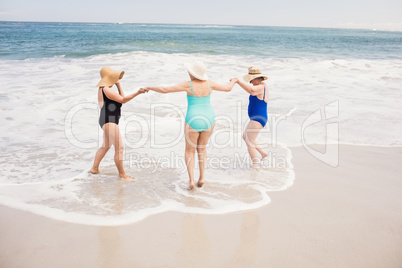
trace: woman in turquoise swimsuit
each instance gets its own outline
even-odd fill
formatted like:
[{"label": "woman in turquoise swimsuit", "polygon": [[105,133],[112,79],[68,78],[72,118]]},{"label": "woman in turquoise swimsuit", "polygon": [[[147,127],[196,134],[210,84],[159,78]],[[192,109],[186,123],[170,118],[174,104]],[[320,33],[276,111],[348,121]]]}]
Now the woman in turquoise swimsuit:
[{"label": "woman in turquoise swimsuit", "polygon": [[190,81],[171,86],[154,86],[142,88],[147,91],[152,90],[161,93],[170,93],[183,91],[187,93],[187,97],[188,105],[184,128],[186,140],[185,157],[189,178],[189,190],[193,189],[195,185],[193,172],[194,168],[194,164],[195,150],[197,150],[199,162],[200,174],[197,186],[202,187],[204,183],[204,171],[207,157],[206,146],[215,126],[215,114],[210,102],[210,96],[213,90],[220,91],[231,91],[238,79],[232,79],[228,85],[222,85],[211,81],[207,81],[206,68],[202,62],[197,61],[185,65],[190,77]]},{"label": "woman in turquoise swimsuit", "polygon": [[259,161],[257,152],[261,154],[261,160],[267,156],[267,152],[260,147],[256,140],[257,137],[260,131],[268,123],[267,104],[269,98],[268,87],[263,81],[269,78],[262,74],[260,69],[257,67],[250,67],[247,74],[242,78],[248,83],[245,83],[239,80],[237,82],[246,92],[250,94],[249,99],[248,113],[250,120],[243,134],[243,138],[247,145],[248,151],[254,167],[258,165]]}]

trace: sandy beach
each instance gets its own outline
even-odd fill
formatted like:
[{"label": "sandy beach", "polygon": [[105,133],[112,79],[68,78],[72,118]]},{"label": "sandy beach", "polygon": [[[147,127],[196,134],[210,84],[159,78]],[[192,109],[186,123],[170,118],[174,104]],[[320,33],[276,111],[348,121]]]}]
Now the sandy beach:
[{"label": "sandy beach", "polygon": [[7,267],[366,267],[402,267],[402,185],[401,172],[402,148],[347,146],[339,147],[339,166],[335,168],[329,166],[312,157],[301,147],[291,147],[296,177],[294,185],[285,191],[270,192],[271,203],[257,210],[223,215],[200,215],[171,212],[155,215],[137,223],[115,227],[105,227],[74,224],[53,220],[27,212],[0,206],[1,223],[0,234],[0,267]]}]

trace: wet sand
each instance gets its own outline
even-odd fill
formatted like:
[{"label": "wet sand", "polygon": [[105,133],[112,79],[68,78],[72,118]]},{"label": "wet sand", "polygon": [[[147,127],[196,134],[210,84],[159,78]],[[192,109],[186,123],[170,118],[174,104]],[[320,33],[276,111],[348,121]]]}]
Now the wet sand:
[{"label": "wet sand", "polygon": [[0,267],[366,267],[402,267],[402,148],[339,146],[339,166],[335,168],[328,166],[313,157],[301,147],[291,147],[296,176],[295,184],[287,190],[268,193],[272,200],[270,204],[256,210],[223,215],[202,215],[171,212],[152,216],[135,224],[113,227],[91,226],[67,223],[50,219],[27,212],[0,206],[1,223],[0,234]]}]

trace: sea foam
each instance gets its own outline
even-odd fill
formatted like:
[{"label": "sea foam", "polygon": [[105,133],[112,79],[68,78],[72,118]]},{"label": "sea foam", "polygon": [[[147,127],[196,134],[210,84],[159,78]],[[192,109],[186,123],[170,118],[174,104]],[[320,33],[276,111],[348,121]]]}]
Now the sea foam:
[{"label": "sea foam", "polygon": [[[3,115],[0,119],[1,172],[0,183],[0,203],[61,220],[86,224],[115,225],[134,222],[156,213],[171,211],[217,214],[257,208],[270,202],[269,192],[285,189],[293,184],[295,176],[291,162],[291,153],[287,147],[308,144],[352,144],[382,146],[401,146],[402,121],[399,108],[402,61],[398,60],[281,59],[246,56],[130,52],[130,53],[107,54],[75,59],[60,57],[24,60],[2,60],[0,67],[0,107]],[[127,173],[135,178],[132,182],[119,180],[113,161],[113,151],[109,152],[101,164],[101,175],[92,175],[87,172],[91,165],[96,151],[102,142],[102,132],[98,124],[97,90],[95,86],[99,79],[99,68],[107,65],[127,72],[121,83],[127,95],[144,85],[156,85],[173,84],[189,80],[182,63],[194,59],[202,60],[207,66],[210,79],[220,83],[227,83],[231,77],[242,77],[250,65],[257,65],[267,74],[270,100],[268,104],[269,124],[260,132],[259,141],[270,154],[260,170],[251,169],[242,133],[248,121],[247,111],[248,94],[237,85],[230,93],[213,92],[211,99],[216,115],[216,127],[209,144],[205,187],[191,192],[186,191],[188,180],[184,161],[184,143],[183,126],[187,103],[185,93],[163,94],[152,92],[141,95],[123,106],[120,128],[125,145],[124,161]],[[327,133],[329,123],[337,125],[339,131],[337,139]],[[195,174],[197,179],[198,170],[196,165]]]}]

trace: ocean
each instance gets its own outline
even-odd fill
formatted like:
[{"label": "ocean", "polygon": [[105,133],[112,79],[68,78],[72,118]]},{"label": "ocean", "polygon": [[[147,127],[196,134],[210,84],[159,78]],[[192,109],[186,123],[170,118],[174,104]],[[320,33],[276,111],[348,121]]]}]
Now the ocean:
[{"label": "ocean", "polygon": [[[402,95],[402,32],[346,29],[212,25],[0,22],[0,156],[0,204],[60,220],[84,224],[115,225],[132,223],[157,213],[176,211],[194,213],[217,214],[255,209],[270,203],[269,192],[288,189],[297,177],[292,165],[291,147],[302,146],[319,160],[334,167],[338,165],[338,151],[331,149],[339,145],[402,147],[402,117],[399,106]],[[145,85],[171,85],[189,80],[182,63],[198,59],[205,63],[210,80],[228,84],[229,78],[245,76],[248,66],[257,65],[267,75],[270,99],[268,104],[269,124],[260,132],[259,141],[269,153],[259,170],[251,169],[242,135],[247,118],[248,94],[237,85],[231,92],[213,92],[211,99],[217,118],[216,127],[209,144],[205,187],[191,191],[186,190],[188,180],[184,160],[184,145],[183,124],[187,105],[185,93],[160,94],[153,92],[141,95],[123,105],[120,128],[125,145],[125,170],[136,179],[129,182],[118,179],[111,149],[102,162],[99,175],[88,174],[96,151],[102,142],[102,131],[98,124],[97,85],[100,67],[107,66],[126,72],[121,82],[126,95]],[[328,146],[328,150],[318,151],[316,144]]]}]

